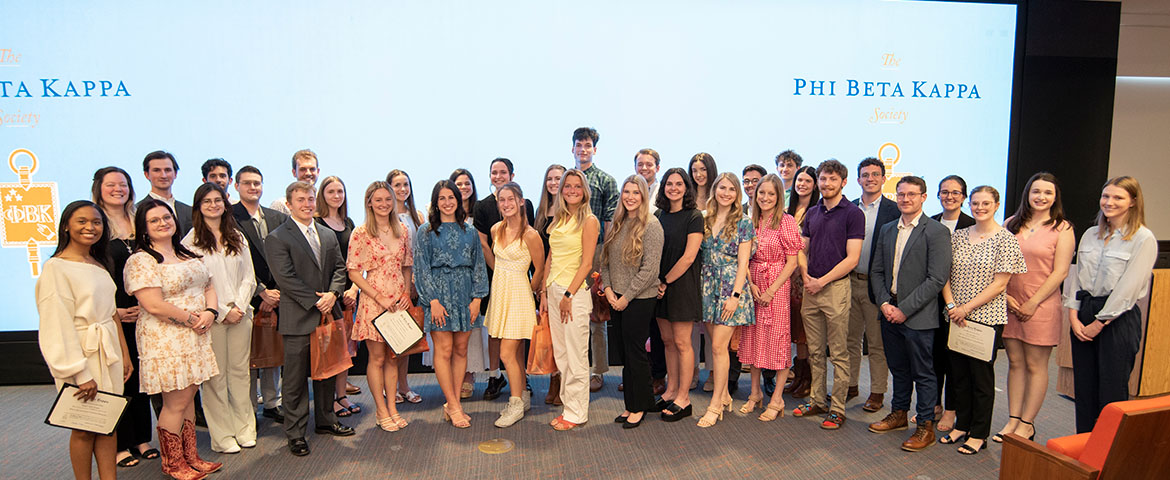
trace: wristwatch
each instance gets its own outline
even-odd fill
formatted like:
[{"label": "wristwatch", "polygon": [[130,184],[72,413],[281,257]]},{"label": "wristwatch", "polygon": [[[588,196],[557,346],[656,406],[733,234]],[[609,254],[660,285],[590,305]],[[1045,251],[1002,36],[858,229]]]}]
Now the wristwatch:
[{"label": "wristwatch", "polygon": [[572,298],[573,294],[570,292],[566,290],[564,293],[564,297],[570,299]]},{"label": "wristwatch", "polygon": [[211,308],[207,308],[203,311],[209,312],[213,314],[213,321],[215,321],[218,319],[219,313],[216,309]]},{"label": "wristwatch", "polygon": [[733,292],[732,295],[732,297],[737,298],[737,299],[741,297],[741,293],[739,292]]},{"label": "wristwatch", "polygon": [[957,307],[956,306],[953,302],[951,303],[947,303],[945,307],[948,311],[952,310]]}]

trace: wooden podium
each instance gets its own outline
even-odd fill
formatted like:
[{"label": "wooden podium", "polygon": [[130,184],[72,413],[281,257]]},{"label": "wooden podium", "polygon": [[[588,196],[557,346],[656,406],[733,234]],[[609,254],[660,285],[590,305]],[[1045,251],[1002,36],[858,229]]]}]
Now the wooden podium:
[{"label": "wooden podium", "polygon": [[[1146,397],[1164,394],[1170,392],[1170,268],[1154,269],[1149,296],[1137,301],[1142,313],[1142,339],[1130,380],[1130,396]],[[1073,368],[1071,354],[1068,309],[1062,309],[1064,329],[1056,355],[1058,367],[1057,392],[1073,399],[1074,395],[1073,380]],[[1076,264],[1070,268],[1069,278],[1076,274]]]}]

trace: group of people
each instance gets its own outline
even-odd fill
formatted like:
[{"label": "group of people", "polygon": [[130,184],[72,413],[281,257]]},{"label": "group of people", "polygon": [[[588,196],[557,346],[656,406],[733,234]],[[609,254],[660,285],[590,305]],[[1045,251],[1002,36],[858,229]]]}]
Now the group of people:
[{"label": "group of people", "polygon": [[[372,321],[384,312],[421,307],[434,372],[445,400],[441,417],[457,428],[471,427],[461,402],[474,392],[473,373],[491,369],[485,399],[510,393],[495,426],[505,428],[521,420],[532,403],[524,347],[543,321],[550,331],[556,368],[545,402],[564,406],[550,427],[569,431],[589,421],[589,392],[602,388],[610,343],[621,347],[624,410],[614,421],[633,429],[651,412],[670,423],[693,415],[690,391],[698,386],[698,349],[705,344],[710,402],[696,425],[711,428],[730,410],[772,422],[786,413],[782,393],[808,400],[791,411],[793,416],[818,418],[826,430],[844,425],[846,402],[857,396],[863,338],[867,345],[871,390],[862,410],[879,412],[892,375],[890,413],[868,429],[877,434],[917,427],[901,448],[914,452],[935,443],[957,444],[959,453],[975,454],[1006,433],[1035,436],[1034,419],[1046,394],[1049,357],[1061,334],[1072,334],[1078,431],[1088,431],[1105,403],[1124,399],[1141,331],[1136,303],[1147,292],[1157,244],[1144,223],[1143,195],[1135,178],[1109,179],[1100,195],[1100,213],[1077,247],[1055,176],[1040,172],[1029,180],[1020,207],[1000,226],[995,219],[1001,203],[997,189],[983,185],[970,191],[970,217],[960,210],[969,193],[962,177],[948,176],[937,185],[942,214],[926,217],[927,183],[914,175],[897,179],[895,201],[882,195],[886,165],[874,158],[863,159],[855,172],[863,194],[850,202],[842,193],[851,172],[835,159],[810,167],[791,149],[776,156],[776,174],[753,164],[736,173],[719,171],[711,154],[697,153],[686,168],[669,168],[659,177],[660,154],[648,148],[634,154],[635,173],[618,182],[594,163],[598,131],[583,126],[572,133],[573,168],[550,165],[534,206],[515,182],[512,161],[497,157],[488,166],[494,193],[478,200],[472,173],[462,168],[434,184],[425,214],[417,210],[410,176],[398,169],[364,189],[362,225],[349,219],[345,184],[331,175],[317,185],[318,159],[309,149],[292,157],[293,181],[270,207],[260,205],[264,176],[252,165],[235,170],[223,158],[206,161],[191,206],[171,194],[179,163],[167,151],[150,152],[142,164],[151,192],[136,205],[130,174],[117,167],[100,168],[93,178],[92,200],[74,201],[60,214],[59,245],[37,282],[41,348],[58,386],[73,383],[88,400],[99,390],[127,394],[131,402],[114,438],[75,430],[69,447],[76,476],[88,479],[92,456],[103,478],[141,458],[162,458],[162,471],[177,479],[199,479],[223,466],[198,456],[193,425],[199,387],[213,451],[232,454],[256,445],[256,386],[259,382],[264,416],[283,423],[291,454],[308,455],[310,335],[322,323],[342,318],[351,339],[368,347],[367,376],[378,428],[392,432],[409,426],[396,404],[422,402],[406,380],[407,359],[389,348]],[[995,380],[993,363],[948,349],[948,328],[966,328],[967,322],[989,326],[1002,338],[1009,360],[1009,422],[991,436]],[[341,375],[312,383],[315,433],[346,436],[355,431],[337,420],[362,411],[346,397],[361,391]],[[284,348],[281,368],[249,370],[252,332],[274,316]],[[741,368],[751,375],[749,400],[737,409],[731,404]],[[151,448],[150,396],[161,399],[157,428],[161,452]],[[608,339],[597,309],[607,309],[616,339]],[[1073,319],[1070,333],[1061,332],[1062,307]],[[832,391],[827,390],[827,359],[833,364]],[[231,204],[228,188],[233,183],[239,199]],[[1074,250],[1080,267],[1069,277]]]}]

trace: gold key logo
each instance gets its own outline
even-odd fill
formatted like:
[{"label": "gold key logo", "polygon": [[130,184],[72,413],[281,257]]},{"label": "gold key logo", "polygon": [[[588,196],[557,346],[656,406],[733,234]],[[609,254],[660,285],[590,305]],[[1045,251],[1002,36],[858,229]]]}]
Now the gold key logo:
[{"label": "gold key logo", "polygon": [[[38,160],[35,154],[27,149],[16,149],[11,152],[8,158],[8,165],[19,180],[15,183],[0,183],[0,237],[4,248],[26,248],[32,277],[38,277],[40,260],[39,246],[55,246],[57,242],[56,224],[59,213],[59,206],[56,182],[31,182],[31,176],[38,170]],[[31,165],[17,165],[17,160],[25,157],[31,160]]]}]

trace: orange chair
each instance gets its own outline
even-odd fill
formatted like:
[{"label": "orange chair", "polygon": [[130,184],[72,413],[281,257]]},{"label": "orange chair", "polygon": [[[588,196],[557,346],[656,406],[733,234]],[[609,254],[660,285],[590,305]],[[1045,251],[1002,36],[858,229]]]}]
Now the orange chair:
[{"label": "orange chair", "polygon": [[1123,479],[1170,479],[1170,394],[1160,397],[1111,403],[1104,408],[1092,432],[1051,439],[1047,443],[1047,448],[1014,434],[1005,435],[1001,460],[1000,479],[1082,479],[1086,480]]}]

